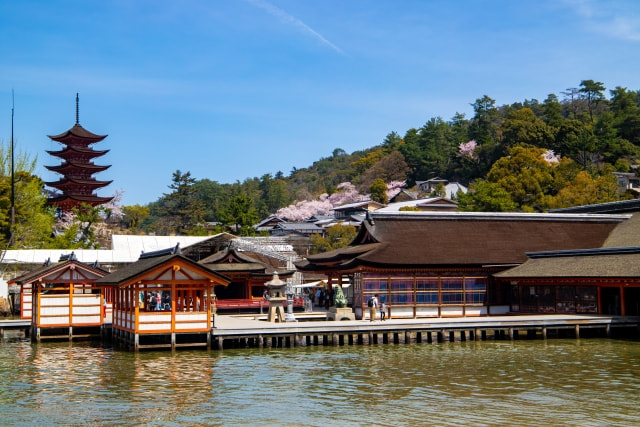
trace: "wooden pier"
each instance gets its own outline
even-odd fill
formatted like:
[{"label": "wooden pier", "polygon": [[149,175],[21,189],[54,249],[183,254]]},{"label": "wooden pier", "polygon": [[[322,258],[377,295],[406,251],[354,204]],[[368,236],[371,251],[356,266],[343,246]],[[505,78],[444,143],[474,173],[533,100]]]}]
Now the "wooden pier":
[{"label": "wooden pier", "polygon": [[315,345],[330,345],[334,346],[353,345],[428,343],[436,343],[462,341],[534,339],[544,339],[556,337],[566,337],[577,338],[588,336],[610,337],[621,336],[640,336],[640,317],[603,316],[599,315],[519,315],[464,318],[392,319],[382,321],[378,320],[371,322],[367,320],[343,321],[309,320],[286,323],[272,323],[264,321],[261,317],[217,316],[212,334],[213,347],[220,349],[238,347],[289,347]]},{"label": "wooden pier", "polygon": [[[146,346],[139,345],[138,350],[147,349],[189,347],[200,347],[209,349],[278,347],[363,345],[384,344],[435,343],[471,341],[596,337],[640,337],[640,317],[595,315],[528,315],[446,318],[393,319],[372,321],[367,320],[327,321],[324,313],[305,313],[296,315],[297,321],[276,323],[266,321],[266,315],[247,316],[215,315],[214,326],[210,334],[198,335],[193,340],[160,342]],[[22,329],[28,333],[30,324],[23,320],[0,320],[0,336],[8,329]],[[101,334],[96,334],[95,338],[111,339],[135,350],[125,337],[115,336],[109,325],[104,325]],[[128,340],[134,340],[132,333]]]}]

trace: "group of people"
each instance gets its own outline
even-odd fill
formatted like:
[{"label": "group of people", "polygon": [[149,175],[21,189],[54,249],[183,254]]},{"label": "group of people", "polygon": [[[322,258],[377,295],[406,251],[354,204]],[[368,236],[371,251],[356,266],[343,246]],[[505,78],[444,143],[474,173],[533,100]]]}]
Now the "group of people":
[{"label": "group of people", "polygon": [[147,310],[152,311],[171,310],[171,296],[169,291],[156,291],[158,292],[152,291],[154,292],[149,293],[147,300]]},{"label": "group of people", "polygon": [[[146,308],[147,311],[168,311],[172,310],[171,301],[171,291],[151,291],[147,296],[146,302],[145,300],[143,304],[143,296],[141,292],[140,307],[142,308]],[[196,294],[195,301],[194,301],[193,297],[185,298],[185,302],[180,296],[176,299],[176,311],[200,311],[200,299]]]},{"label": "group of people", "polygon": [[380,301],[377,293],[368,301],[369,313],[370,321],[376,320],[376,313],[378,309],[380,312],[380,316],[382,322],[386,319],[386,305],[384,301]]}]

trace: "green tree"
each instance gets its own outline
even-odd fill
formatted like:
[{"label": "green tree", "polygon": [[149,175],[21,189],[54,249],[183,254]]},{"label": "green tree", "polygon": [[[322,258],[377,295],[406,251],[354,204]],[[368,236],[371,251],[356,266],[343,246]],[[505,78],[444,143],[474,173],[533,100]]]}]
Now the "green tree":
[{"label": "green tree", "polygon": [[369,188],[369,192],[371,193],[371,200],[384,204],[388,204],[388,197],[386,193],[387,186],[384,180],[380,178],[376,178],[373,182]]},{"label": "green tree", "polygon": [[575,178],[559,191],[557,195],[551,200],[550,207],[557,208],[612,202],[620,199],[618,182],[614,175],[610,173],[606,173],[599,176],[595,177],[586,171],[580,171]]},{"label": "green tree", "polygon": [[248,195],[241,193],[239,193],[231,199],[230,203],[220,213],[220,218],[222,222],[230,227],[234,233],[242,235],[253,235],[255,232],[253,225],[257,223],[259,219],[253,200]]},{"label": "green tree", "polygon": [[310,254],[316,254],[348,246],[355,238],[357,234],[357,230],[354,226],[339,224],[327,228],[325,236],[318,234],[310,235]]},{"label": "green tree", "polygon": [[361,187],[370,187],[377,178],[383,180],[383,182],[400,181],[406,180],[409,168],[402,154],[398,151],[394,151],[383,157],[366,171],[361,175]]},{"label": "green tree", "polygon": [[144,206],[137,204],[130,206],[123,206],[124,220],[128,228],[137,231],[140,227],[142,223],[150,214],[150,210],[149,206]]},{"label": "green tree", "polygon": [[509,151],[509,155],[502,158],[495,162],[487,176],[487,180],[500,186],[509,193],[511,198],[521,210],[545,210],[548,205],[548,196],[555,191],[553,168],[543,157],[545,150],[540,148],[534,148],[514,147]]},{"label": "green tree", "polygon": [[579,91],[584,95],[582,96],[586,99],[590,118],[592,124],[594,121],[593,112],[593,108],[601,101],[605,99],[604,94],[605,89],[604,85],[600,82],[596,82],[593,80],[584,80],[580,82],[580,87]]},{"label": "green tree", "polygon": [[565,118],[562,115],[562,106],[559,101],[558,98],[555,94],[549,94],[545,100],[543,106],[543,119],[547,125],[554,129],[558,129],[561,125]]},{"label": "green tree", "polygon": [[41,179],[25,171],[19,171],[14,174],[14,220],[13,229],[11,225],[11,178],[7,176],[0,177],[0,244],[4,247],[8,246],[13,249],[30,249],[45,248],[50,244],[54,221],[54,209],[47,205],[47,199],[43,192],[44,185]]},{"label": "green tree", "polygon": [[459,192],[457,196],[458,200],[458,210],[464,211],[485,212],[510,212],[516,210],[517,204],[511,198],[509,192],[498,184],[489,182],[481,179],[471,184],[467,193]]},{"label": "green tree", "polygon": [[551,128],[540,119],[536,117],[531,109],[527,108],[522,108],[508,114],[506,118],[502,121],[501,127],[503,138],[503,144],[509,147],[517,145],[522,145],[535,146],[547,148],[553,144],[554,135]]},{"label": "green tree", "polygon": [[165,211],[162,216],[167,225],[168,229],[173,231],[178,235],[189,234],[189,231],[204,222],[204,203],[197,196],[197,189],[195,186],[196,179],[192,178],[190,172],[183,173],[178,169],[172,176],[172,184],[168,186],[173,192],[164,195],[163,202]]}]

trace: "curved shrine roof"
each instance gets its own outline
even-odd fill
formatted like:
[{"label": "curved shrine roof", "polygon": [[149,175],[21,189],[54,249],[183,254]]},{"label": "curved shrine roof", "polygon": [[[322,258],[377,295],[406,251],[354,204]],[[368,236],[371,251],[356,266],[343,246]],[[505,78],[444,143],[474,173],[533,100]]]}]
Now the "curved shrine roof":
[{"label": "curved shrine roof", "polygon": [[365,220],[358,235],[351,246],[322,254],[309,256],[306,263],[300,263],[299,268],[306,270],[347,269],[359,266],[398,267],[429,267],[459,265],[497,265],[520,264],[527,260],[526,252],[600,247],[615,227],[629,217],[622,215],[503,214],[499,213],[422,212],[378,213],[372,212],[369,219]]}]

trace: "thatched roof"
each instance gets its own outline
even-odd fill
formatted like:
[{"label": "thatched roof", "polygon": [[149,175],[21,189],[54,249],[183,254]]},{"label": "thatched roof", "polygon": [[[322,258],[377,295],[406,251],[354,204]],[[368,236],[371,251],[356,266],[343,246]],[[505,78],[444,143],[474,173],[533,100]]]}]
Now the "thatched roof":
[{"label": "thatched roof", "polygon": [[391,268],[451,266],[516,265],[527,261],[526,252],[571,249],[582,249],[600,247],[614,228],[630,217],[625,215],[532,214],[436,212],[410,212],[388,213],[372,212],[364,222],[357,237],[349,247],[307,257],[307,261],[297,264],[301,270],[318,271],[332,268],[347,269],[359,266],[373,266]]},{"label": "thatched roof", "polygon": [[529,254],[531,258],[521,265],[494,275],[495,277],[503,279],[576,278],[640,278],[640,247],[632,248],[611,248],[580,251],[568,251],[544,254]]},{"label": "thatched roof", "polygon": [[608,237],[602,246],[611,248],[622,247],[631,247],[640,245],[640,213],[635,213],[630,219],[617,226]]}]

